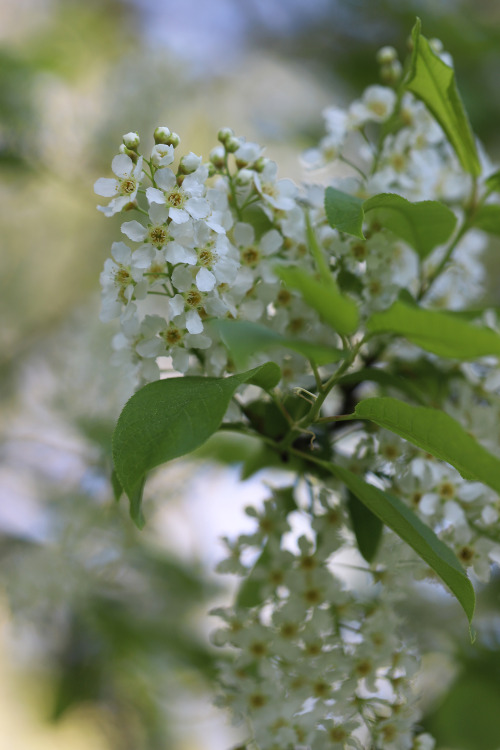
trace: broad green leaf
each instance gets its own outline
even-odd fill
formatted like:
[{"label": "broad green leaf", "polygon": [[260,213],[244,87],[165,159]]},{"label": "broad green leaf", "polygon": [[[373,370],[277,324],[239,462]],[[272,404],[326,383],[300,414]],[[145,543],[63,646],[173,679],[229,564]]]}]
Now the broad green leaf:
[{"label": "broad green leaf", "polygon": [[367,322],[366,327],[368,332],[379,333],[386,332],[401,335],[418,346],[425,350],[444,357],[462,360],[472,360],[478,357],[489,355],[500,355],[500,336],[491,329],[477,326],[455,315],[444,312],[429,310],[408,305],[398,300],[386,311],[375,313]]},{"label": "broad green leaf", "polygon": [[497,170],[486,178],[483,185],[487,188],[488,193],[499,192],[500,190],[500,170]]},{"label": "broad green leaf", "polygon": [[338,361],[346,355],[343,351],[327,346],[282,335],[263,325],[249,321],[215,320],[213,324],[219,332],[223,342],[229,350],[238,369],[246,367],[250,358],[256,353],[279,347],[292,350],[313,361],[319,366]]},{"label": "broad green leaf", "polygon": [[427,39],[420,34],[421,23],[418,18],[412,32],[413,51],[410,69],[404,84],[405,88],[421,99],[443,129],[464,170],[475,176],[479,176],[481,172],[474,136],[456,85],[453,69],[443,62],[432,49]]},{"label": "broad green leaf", "polygon": [[455,467],[466,480],[480,481],[500,493],[500,460],[491,454],[484,448],[454,419],[444,412],[439,410],[420,406],[412,406],[391,397],[368,398],[358,403],[355,409],[355,414],[362,419],[367,419],[395,433],[439,459],[445,461]]},{"label": "broad green leaf", "polygon": [[361,554],[367,562],[371,563],[375,557],[382,536],[383,526],[381,519],[370,510],[356,495],[349,491],[347,506],[357,543],[358,548]]},{"label": "broad green leaf", "polygon": [[142,492],[147,473],[150,469],[175,458],[189,453],[202,444],[219,428],[230,401],[238,387],[244,383],[252,383],[266,390],[274,387],[280,380],[280,368],[272,362],[249,371],[226,378],[185,377],[165,379],[148,384],[134,394],[125,406],[118,420],[113,437],[113,458],[115,470],[120,483],[130,500],[131,516],[140,528],[144,523],[141,510]]},{"label": "broad green leaf", "polygon": [[340,231],[365,240],[362,229],[363,219],[363,200],[355,196],[343,192],[332,187],[327,187],[325,194],[325,211],[330,226]]},{"label": "broad green leaf", "polygon": [[290,287],[298,290],[307,304],[318,312],[321,318],[337,332],[342,335],[352,334],[357,328],[359,320],[359,314],[357,304],[350,298],[342,294],[332,276],[328,283],[324,280],[318,280],[300,268],[279,266],[275,270],[279,277]]},{"label": "broad green leaf", "polygon": [[[445,205],[437,201],[423,201],[412,203],[399,195],[391,193],[381,193],[363,201],[330,187],[325,191],[325,208],[330,225],[338,230],[363,239],[362,226],[366,212],[374,211],[377,220],[383,228],[388,229],[415,249],[423,260],[437,246],[447,241],[454,229],[457,221],[453,212]],[[345,219],[346,206],[350,206]]]},{"label": "broad green leaf", "polygon": [[500,235],[500,205],[494,204],[485,204],[480,207],[474,215],[472,220],[472,224],[474,227],[495,235]]},{"label": "broad green leaf", "polygon": [[426,200],[413,203],[396,194],[386,193],[373,196],[363,203],[364,212],[375,211],[376,218],[383,228],[388,229],[415,249],[422,259],[426,258],[433,249],[448,240],[456,225],[457,220],[455,214],[445,205],[437,201]]},{"label": "broad green leaf", "polygon": [[428,564],[451,590],[463,608],[470,623],[473,617],[475,606],[475,596],[473,586],[452,550],[445,545],[428,526],[423,523],[400,499],[369,484],[345,468],[330,464],[330,471],[347,486],[350,491],[374,514],[415,550],[420,557]]}]

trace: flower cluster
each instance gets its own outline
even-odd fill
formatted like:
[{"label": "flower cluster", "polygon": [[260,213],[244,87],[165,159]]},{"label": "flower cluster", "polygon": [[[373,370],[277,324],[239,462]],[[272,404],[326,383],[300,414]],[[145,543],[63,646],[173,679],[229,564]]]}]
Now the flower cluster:
[{"label": "flower cluster", "polygon": [[[257,521],[255,534],[241,536],[230,547],[230,557],[219,565],[219,571],[236,573],[244,578],[234,607],[213,610],[226,624],[213,635],[217,645],[231,648],[236,657],[223,666],[221,681],[224,692],[218,703],[230,707],[236,721],[245,720],[255,747],[273,749],[303,746],[318,750],[376,747],[396,750],[422,747],[411,731],[419,717],[413,683],[419,660],[414,648],[403,641],[399,632],[400,621],[393,608],[395,599],[406,595],[408,583],[408,555],[418,565],[408,549],[391,537],[391,548],[384,549],[383,564],[368,565],[361,557],[347,564],[334,556],[352,546],[353,536],[342,490],[311,485],[305,506],[296,505],[292,488],[276,490],[259,513],[253,507],[246,510]],[[293,520],[300,518],[308,532],[300,536],[292,533]],[[252,552],[260,556],[250,569],[246,562]],[[258,597],[252,602],[252,589],[258,588]]]},{"label": "flower cluster", "polygon": [[121,331],[114,339],[115,361],[122,364],[132,361],[135,371],[147,380],[157,379],[160,373],[157,362],[159,357],[170,357],[172,368],[182,373],[201,371],[211,374],[219,374],[232,367],[212,320],[226,317],[265,322],[280,332],[306,335],[313,330],[331,342],[333,334],[322,327],[316,314],[302,303],[298,295],[284,289],[274,272],[275,264],[311,265],[306,256],[304,210],[298,201],[298,188],[289,180],[277,180],[277,164],[264,157],[260,146],[237,137],[227,128],[218,133],[221,145],[212,150],[208,164],[191,152],[180,159],[176,172],[171,167],[180,138],[164,126],[155,130],[155,144],[148,160],[138,154],[139,136],[133,133],[125,134],[122,152],[113,159],[112,167],[117,179],[100,178],[95,185],[95,192],[112,199],[108,205],[100,208],[107,216],[134,209],[141,214],[140,220],[123,221],[121,231],[132,245],[123,241],[112,243],[112,258],[107,260],[101,278],[103,292],[101,318],[104,322],[120,317]]},{"label": "flower cluster", "polygon": [[[399,87],[403,68],[392,47],[379,51],[382,85],[371,86],[347,108],[331,107],[325,111],[326,136],[302,157],[309,170],[341,165],[344,176],[332,178],[330,185],[358,204],[375,194],[414,202],[437,200],[459,228],[444,244],[423,252],[367,214],[361,233],[342,231],[326,217],[324,185],[298,186],[277,176],[277,165],[265,157],[262,148],[223,127],[207,162],[191,152],[177,159],[180,137],[164,126],[156,129],[149,159],[139,154],[140,136],[129,132],[111,166],[116,178],[97,180],[94,190],[111,201],[101,209],[107,216],[135,210],[137,218],[122,222],[121,230],[127,241],[115,242],[102,274],[102,320],[120,319],[120,331],[114,338],[115,362],[131,364],[138,379],[155,380],[167,367],[181,373],[223,376],[236,368],[216,321],[226,318],[257,323],[290,340],[344,350],[323,368],[299,352],[255,351],[252,365],[271,359],[281,366],[282,379],[279,405],[266,400],[262,408],[287,423],[288,438],[274,440],[280,428],[264,430],[241,400],[234,403],[242,430],[265,439],[279,457],[306,437],[351,472],[399,498],[453,550],[465,569],[480,581],[488,581],[492,562],[500,561],[499,502],[496,492],[479,482],[465,480],[455,468],[395,435],[357,420],[343,432],[336,420],[352,419],[359,391],[402,396],[446,412],[493,455],[500,441],[500,385],[497,357],[485,357],[469,365],[436,356],[433,349],[390,338],[371,339],[369,323],[377,311],[386,310],[399,298],[428,315],[426,308],[456,310],[469,307],[482,295],[486,272],[480,258],[488,237],[467,219],[471,206],[487,206],[492,187],[466,173],[442,128],[416,96]],[[234,605],[214,611],[225,621],[213,639],[231,655],[221,666],[221,703],[248,726],[248,750],[335,749],[433,750],[435,740],[414,730],[420,714],[414,681],[419,659],[415,647],[405,639],[393,605],[406,594],[413,577],[426,578],[431,570],[390,532],[384,531],[376,556],[368,563],[357,551],[355,525],[349,512],[350,495],[341,483],[306,468],[307,500],[294,490],[275,490],[262,510],[247,509],[256,522],[255,533],[227,541],[228,557],[218,569],[242,577]],[[320,276],[356,304],[361,327],[349,337],[336,332],[294,286],[284,284],[276,266],[304,271],[312,287]],[[312,400],[307,424],[289,408],[288,399]],[[431,44],[447,65],[452,62],[436,41]],[[489,329],[498,329],[497,317],[485,312]],[[302,536],[293,531],[296,519],[307,529]],[[492,170],[486,157],[480,153],[484,173]],[[350,565],[339,562],[348,553]],[[312,448],[306,456],[314,464]]]}]

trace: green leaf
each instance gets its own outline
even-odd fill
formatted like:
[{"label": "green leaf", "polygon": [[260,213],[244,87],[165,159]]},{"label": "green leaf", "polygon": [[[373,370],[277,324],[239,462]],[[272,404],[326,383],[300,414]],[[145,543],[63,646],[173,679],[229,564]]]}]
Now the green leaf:
[{"label": "green leaf", "polygon": [[344,482],[348,489],[374,514],[415,550],[420,557],[432,568],[453,593],[463,608],[471,624],[475,607],[475,596],[473,587],[464,570],[453,552],[437,537],[435,533],[416,516],[400,499],[369,484],[345,468],[330,464],[330,472]]},{"label": "green leaf", "polygon": [[355,196],[343,192],[332,187],[327,187],[325,193],[325,210],[328,221],[331,226],[339,231],[352,235],[361,239],[365,239],[362,229],[363,220],[364,216],[363,211],[363,200]]},{"label": "green leaf", "polygon": [[325,209],[329,223],[334,228],[364,240],[362,226],[366,212],[375,211],[375,217],[382,227],[389,230],[413,247],[422,259],[426,258],[435,247],[447,241],[455,228],[457,219],[452,211],[445,205],[437,201],[423,201],[412,203],[399,195],[391,193],[381,193],[364,201],[328,186],[325,193]]},{"label": "green leaf", "polygon": [[230,352],[238,369],[246,367],[250,358],[257,352],[265,351],[279,347],[290,349],[313,361],[319,366],[335,362],[346,356],[343,351],[324,345],[284,336],[266,326],[248,321],[220,319],[211,323],[219,332],[223,342]]},{"label": "green leaf", "polygon": [[371,563],[375,557],[381,539],[383,528],[383,524],[380,518],[376,515],[355,495],[349,491],[347,506],[355,535],[359,551],[366,561]]},{"label": "green leaf", "polygon": [[307,304],[318,312],[322,319],[341,335],[347,335],[353,333],[357,328],[359,320],[359,314],[357,304],[350,298],[342,294],[332,276],[328,282],[314,278],[298,267],[287,267],[279,266],[275,270],[279,277],[290,287],[299,291]]},{"label": "green leaf", "polygon": [[494,204],[485,204],[480,207],[474,215],[472,221],[472,225],[474,227],[495,235],[500,235],[500,205]]},{"label": "green leaf", "polygon": [[491,329],[477,326],[453,314],[410,306],[398,300],[388,310],[376,313],[366,323],[367,331],[377,333],[387,332],[401,335],[423,349],[443,357],[464,360],[472,360],[478,357],[489,355],[500,355],[500,336]]},{"label": "green leaf", "polygon": [[484,181],[484,185],[488,193],[499,192],[500,190],[500,170],[498,170],[488,176]]},{"label": "green leaf", "polygon": [[219,428],[230,401],[238,387],[244,383],[254,384],[266,390],[273,388],[279,381],[281,373],[278,366],[272,362],[249,371],[226,378],[185,377],[165,379],[148,384],[134,394],[125,406],[118,420],[113,437],[113,460],[117,476],[130,501],[130,511],[133,519],[140,528],[144,525],[141,509],[142,494],[147,472],[158,465],[191,452],[206,441]]},{"label": "green leaf", "polygon": [[371,197],[363,203],[364,212],[374,211],[377,220],[384,228],[388,229],[415,249],[422,260],[426,258],[433,249],[448,240],[456,225],[457,220],[455,214],[445,205],[437,201],[427,200],[413,203],[396,194],[386,193]]},{"label": "green leaf", "polygon": [[123,493],[123,488],[121,484],[115,469],[113,468],[111,475],[111,482],[114,498],[118,503]]},{"label": "green leaf", "polygon": [[355,409],[355,414],[362,419],[367,419],[399,435],[439,459],[445,461],[455,467],[466,480],[480,481],[500,493],[500,460],[491,454],[484,448],[454,419],[444,412],[439,410],[420,406],[412,406],[391,397],[369,398],[358,403]]},{"label": "green leaf", "polygon": [[475,176],[479,176],[481,172],[474,136],[456,85],[453,69],[444,63],[432,49],[427,39],[420,34],[421,22],[418,18],[412,32],[413,52],[411,64],[404,87],[422,101],[433,115],[444,131],[464,170]]}]

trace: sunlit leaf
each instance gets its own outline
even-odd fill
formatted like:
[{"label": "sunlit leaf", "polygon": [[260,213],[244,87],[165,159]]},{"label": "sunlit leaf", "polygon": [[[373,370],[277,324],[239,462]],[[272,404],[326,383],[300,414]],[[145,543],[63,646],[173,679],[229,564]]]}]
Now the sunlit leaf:
[{"label": "sunlit leaf", "polygon": [[292,350],[313,361],[319,366],[337,361],[345,356],[344,352],[335,348],[282,335],[266,326],[249,321],[231,320],[221,319],[213,323],[219,332],[224,343],[229,350],[238,369],[246,367],[250,358],[256,353],[280,347]]},{"label": "sunlit leaf", "polygon": [[437,201],[426,200],[413,203],[396,194],[386,193],[371,197],[363,203],[364,212],[375,211],[375,217],[382,227],[388,229],[415,249],[423,260],[434,248],[448,240],[456,225],[457,220],[455,214],[445,205]]},{"label": "sunlit leaf", "polygon": [[318,312],[321,318],[337,332],[343,335],[347,335],[354,332],[357,328],[359,319],[358,307],[354,301],[340,292],[332,276],[328,283],[324,280],[318,280],[301,269],[296,267],[281,267],[275,269],[279,277],[290,287],[299,291],[307,304]]},{"label": "sunlit leaf", "polygon": [[367,331],[380,333],[385,332],[402,335],[410,341],[425,350],[444,357],[462,360],[470,360],[487,355],[500,355],[500,336],[494,331],[488,328],[476,326],[456,315],[444,312],[429,310],[408,305],[398,300],[387,310],[373,314],[366,324]]},{"label": "sunlit leaf", "polygon": [[454,229],[457,221],[453,212],[443,203],[428,200],[412,203],[399,195],[391,193],[381,193],[364,201],[328,186],[325,193],[325,209],[330,225],[338,230],[364,240],[362,227],[365,216],[368,212],[375,212],[375,218],[382,227],[389,230],[413,247],[423,260],[436,246],[447,241]]},{"label": "sunlit leaf", "polygon": [[125,406],[118,420],[113,437],[113,460],[117,476],[130,501],[132,518],[140,528],[144,523],[141,507],[143,489],[147,472],[157,466],[175,458],[189,453],[202,444],[219,428],[230,401],[240,384],[252,383],[266,390],[273,388],[280,380],[280,368],[271,362],[249,371],[226,378],[185,377],[165,379],[148,384],[134,394]]},{"label": "sunlit leaf", "polygon": [[481,206],[474,215],[472,221],[473,226],[494,235],[500,235],[500,205],[494,204],[486,204]]},{"label": "sunlit leaf", "polygon": [[364,219],[363,206],[364,201],[357,197],[343,192],[333,187],[328,187],[325,192],[325,210],[328,221],[331,226],[341,232],[343,232],[361,239],[365,239],[362,229],[363,219]]},{"label": "sunlit leaf", "polygon": [[456,85],[454,71],[434,52],[426,38],[420,34],[421,22],[418,18],[412,32],[413,52],[411,64],[408,75],[404,83],[406,89],[422,100],[444,131],[464,170],[476,177],[482,172],[473,133]]},{"label": "sunlit leaf", "polygon": [[465,479],[479,481],[500,493],[500,460],[486,450],[454,419],[444,412],[437,409],[411,405],[390,397],[368,398],[358,403],[354,413],[362,419],[367,419],[395,433],[439,459],[447,462],[456,468]]},{"label": "sunlit leaf", "polygon": [[415,550],[418,554],[437,574],[450,589],[464,609],[470,623],[473,617],[475,606],[475,596],[473,586],[452,550],[445,545],[428,526],[423,523],[400,499],[389,494],[368,483],[347,469],[332,464],[330,467],[331,473],[344,482],[348,489],[374,514]]}]

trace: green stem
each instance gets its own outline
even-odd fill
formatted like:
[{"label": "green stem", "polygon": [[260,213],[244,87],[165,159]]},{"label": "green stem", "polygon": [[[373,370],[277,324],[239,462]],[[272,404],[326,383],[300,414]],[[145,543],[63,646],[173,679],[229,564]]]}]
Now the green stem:
[{"label": "green stem", "polygon": [[363,170],[356,165],[356,164],[346,157],[341,154],[338,158],[340,162],[341,161],[352,168],[354,170],[362,177],[363,181],[367,181],[367,176],[363,171]]},{"label": "green stem", "polygon": [[346,421],[358,420],[360,418],[354,414],[348,414],[346,415],[340,415],[325,417],[320,417],[315,420],[316,424],[333,422]]},{"label": "green stem", "polygon": [[235,212],[239,221],[242,221],[242,217],[241,210],[238,205],[236,190],[233,178],[229,171],[228,158],[226,153],[225,160],[225,173],[229,183],[230,190]]},{"label": "green stem", "polygon": [[465,210],[465,215],[462,224],[454,238],[451,242],[442,259],[434,271],[427,280],[422,286],[416,300],[420,301],[426,295],[444,270],[449,262],[454,251],[461,240],[473,225],[475,215],[480,204],[477,199],[477,180],[474,178],[468,204]]}]

